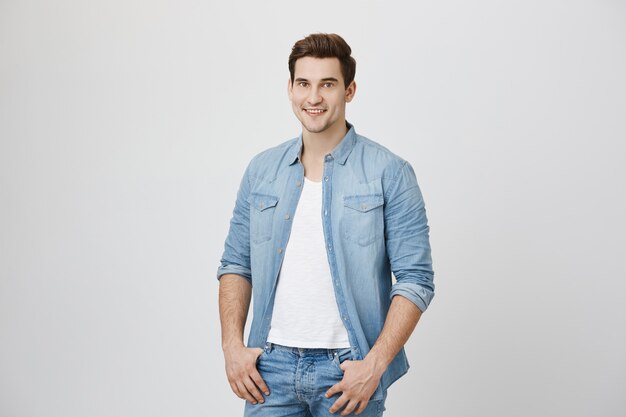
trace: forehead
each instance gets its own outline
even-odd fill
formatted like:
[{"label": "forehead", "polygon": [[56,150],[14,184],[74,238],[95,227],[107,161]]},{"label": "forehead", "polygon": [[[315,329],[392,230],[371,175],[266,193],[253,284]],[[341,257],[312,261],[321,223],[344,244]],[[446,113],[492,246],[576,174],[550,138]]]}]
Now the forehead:
[{"label": "forehead", "polygon": [[341,73],[341,69],[339,59],[335,57],[329,58],[317,58],[308,56],[306,57],[300,58],[296,61],[294,71],[294,78],[304,78],[311,81],[318,80],[329,77],[333,77],[342,80],[343,78]]}]

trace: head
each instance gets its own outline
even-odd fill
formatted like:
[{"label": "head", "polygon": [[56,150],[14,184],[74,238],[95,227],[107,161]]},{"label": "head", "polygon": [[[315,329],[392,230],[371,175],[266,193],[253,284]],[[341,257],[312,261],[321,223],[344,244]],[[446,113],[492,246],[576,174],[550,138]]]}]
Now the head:
[{"label": "head", "polygon": [[298,59],[309,56],[316,58],[337,58],[339,61],[345,89],[347,89],[351,82],[354,80],[356,68],[356,61],[351,55],[351,48],[342,37],[336,34],[315,33],[308,36],[296,42],[292,48],[288,63],[291,81],[293,84],[295,75],[295,64]]},{"label": "head", "polygon": [[329,130],[338,132],[345,128],[345,104],[351,101],[356,90],[355,76],[356,62],[351,55],[351,47],[337,34],[312,34],[297,42],[293,47],[289,59],[290,78],[288,84],[288,92],[294,113],[308,132],[317,133]]}]

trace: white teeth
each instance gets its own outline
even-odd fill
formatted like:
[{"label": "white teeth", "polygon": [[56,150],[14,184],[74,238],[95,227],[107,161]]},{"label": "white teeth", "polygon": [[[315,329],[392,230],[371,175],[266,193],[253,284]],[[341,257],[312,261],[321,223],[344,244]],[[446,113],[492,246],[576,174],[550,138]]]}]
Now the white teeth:
[{"label": "white teeth", "polygon": [[305,109],[306,111],[310,113],[317,114],[324,112],[326,110],[318,109]]}]

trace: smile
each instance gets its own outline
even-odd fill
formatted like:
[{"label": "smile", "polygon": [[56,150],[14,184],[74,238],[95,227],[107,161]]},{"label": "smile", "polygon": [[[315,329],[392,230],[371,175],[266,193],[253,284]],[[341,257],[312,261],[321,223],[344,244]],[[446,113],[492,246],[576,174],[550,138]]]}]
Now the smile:
[{"label": "smile", "polygon": [[327,111],[326,109],[303,109],[305,110],[307,114],[312,115],[318,115],[323,113]]}]

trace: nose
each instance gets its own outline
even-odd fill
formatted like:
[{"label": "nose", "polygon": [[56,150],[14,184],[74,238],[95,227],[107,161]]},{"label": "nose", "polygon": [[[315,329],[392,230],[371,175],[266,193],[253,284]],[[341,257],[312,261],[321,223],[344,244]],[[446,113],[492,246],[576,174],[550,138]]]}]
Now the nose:
[{"label": "nose", "polygon": [[322,100],[322,98],[319,92],[319,88],[314,86],[310,90],[310,92],[307,98],[307,102],[311,105],[315,105],[320,103]]}]

